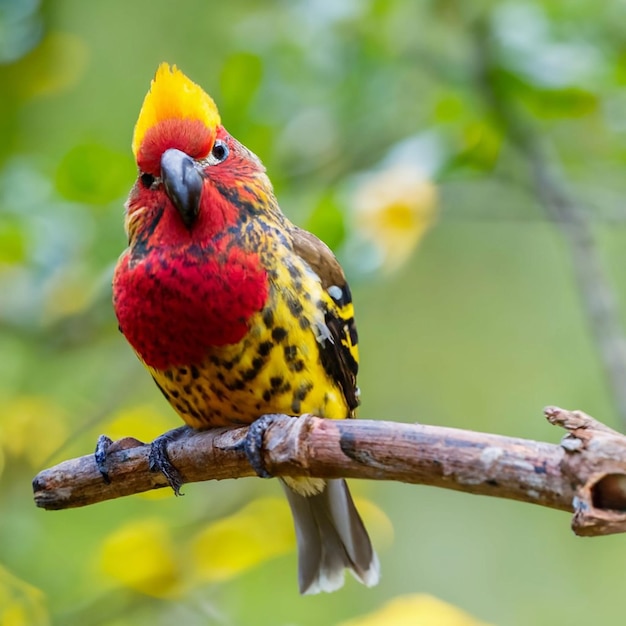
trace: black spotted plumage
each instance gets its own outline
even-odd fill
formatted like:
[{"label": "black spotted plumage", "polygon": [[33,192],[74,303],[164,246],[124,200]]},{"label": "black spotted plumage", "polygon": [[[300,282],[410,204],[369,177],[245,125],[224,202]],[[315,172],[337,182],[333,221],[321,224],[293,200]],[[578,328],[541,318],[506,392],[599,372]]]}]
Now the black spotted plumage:
[{"label": "black spotted plumage", "polygon": [[355,321],[352,312],[352,296],[343,271],[331,250],[320,240],[309,232],[294,226],[291,230],[294,250],[309,266],[319,278],[323,287],[329,296],[329,300],[323,304],[325,323],[330,333],[330,340],[320,341],[320,356],[322,364],[329,375],[340,384],[352,417],[360,402],[356,379],[358,372],[358,361],[357,350],[358,338]]}]

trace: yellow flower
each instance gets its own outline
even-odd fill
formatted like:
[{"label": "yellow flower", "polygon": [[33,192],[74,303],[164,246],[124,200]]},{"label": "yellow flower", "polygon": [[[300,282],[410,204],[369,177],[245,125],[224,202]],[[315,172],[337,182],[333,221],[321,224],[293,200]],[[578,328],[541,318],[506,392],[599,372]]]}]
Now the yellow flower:
[{"label": "yellow flower", "polygon": [[[0,418],[0,445],[10,456],[25,458],[33,467],[37,467],[62,445],[67,436],[66,416],[60,408],[50,399],[37,396],[22,396],[14,399],[5,404],[3,414]],[[33,432],[38,435],[33,437]]]},{"label": "yellow flower", "polygon": [[342,622],[337,626],[479,626],[488,626],[485,622],[479,621],[461,610],[428,594],[414,594],[397,597],[391,600],[378,610],[367,615]]},{"label": "yellow flower", "polygon": [[[232,515],[217,520],[209,524],[192,539],[189,550],[193,556],[197,577],[202,580],[213,582],[231,579],[266,561],[294,550],[296,545],[292,518],[286,501],[280,498],[264,497],[253,501]],[[367,525],[372,527],[375,534],[387,543],[391,541],[393,530],[390,520],[377,506],[364,498],[357,498],[356,503]]]},{"label": "yellow flower", "polygon": [[144,519],[126,524],[112,533],[105,539],[100,556],[100,565],[102,570],[119,583],[136,591],[155,597],[169,597],[176,596],[182,591],[182,575],[183,569],[173,544],[169,531],[164,522],[158,519]]},{"label": "yellow flower", "polygon": [[295,536],[292,519],[286,501],[278,498],[260,498],[247,505],[234,514],[211,523],[192,539],[191,549],[195,562],[195,569],[199,578],[206,581],[221,581],[230,579],[269,559],[291,551],[295,548]]}]

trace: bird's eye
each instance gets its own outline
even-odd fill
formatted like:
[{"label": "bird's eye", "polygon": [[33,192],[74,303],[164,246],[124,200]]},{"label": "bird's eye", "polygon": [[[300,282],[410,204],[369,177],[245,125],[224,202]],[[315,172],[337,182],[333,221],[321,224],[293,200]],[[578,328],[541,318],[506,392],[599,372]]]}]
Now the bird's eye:
[{"label": "bird's eye", "polygon": [[151,174],[147,173],[143,173],[140,177],[141,182],[144,187],[150,189],[153,184],[155,181],[155,177]]},{"label": "bird's eye", "polygon": [[229,149],[226,143],[220,140],[217,140],[214,145],[211,153],[214,159],[219,163],[223,162],[227,158],[229,154]]}]

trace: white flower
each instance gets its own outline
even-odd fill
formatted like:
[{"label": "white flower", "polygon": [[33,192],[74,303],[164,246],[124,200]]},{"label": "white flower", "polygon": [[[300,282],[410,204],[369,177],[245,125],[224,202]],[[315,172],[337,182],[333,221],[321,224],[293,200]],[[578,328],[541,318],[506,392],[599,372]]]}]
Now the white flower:
[{"label": "white flower", "polygon": [[433,223],[437,213],[438,193],[435,185],[418,166],[408,163],[395,163],[381,170],[362,175],[359,179],[354,190],[352,201],[354,228],[356,235],[374,245],[378,258],[376,264],[388,272],[395,271],[407,261],[426,231]]}]

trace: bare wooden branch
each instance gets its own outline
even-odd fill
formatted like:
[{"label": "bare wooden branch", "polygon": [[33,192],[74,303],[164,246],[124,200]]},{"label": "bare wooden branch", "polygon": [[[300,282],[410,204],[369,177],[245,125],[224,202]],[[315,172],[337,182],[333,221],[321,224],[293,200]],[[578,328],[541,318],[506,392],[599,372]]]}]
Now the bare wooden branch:
[{"label": "bare wooden branch", "polygon": [[[361,420],[329,420],[308,416],[297,418],[279,415],[264,433],[263,459],[271,475],[362,478],[421,484],[522,501],[574,512],[572,526],[576,534],[590,536],[626,531],[626,438],[583,413],[548,407],[545,413],[550,422],[569,430],[561,445],[429,425]],[[33,482],[36,506],[48,509],[62,509],[82,506],[166,486],[167,482],[161,474],[150,472],[148,464],[149,446],[131,438],[113,443],[108,459],[110,483],[106,484],[98,470],[93,455],[72,459],[38,473]],[[238,478],[255,475],[241,446],[248,428],[188,431],[169,445],[169,456],[186,483],[215,479]]]}]

